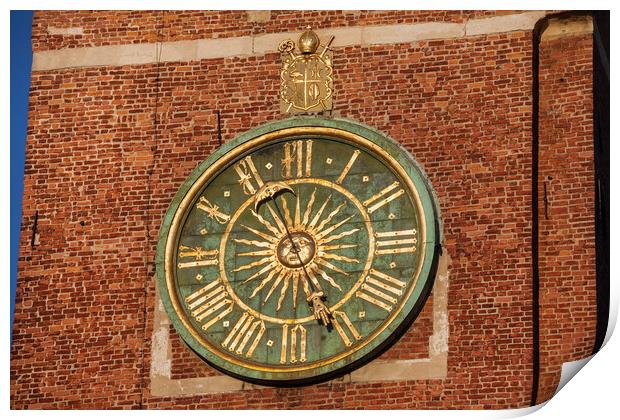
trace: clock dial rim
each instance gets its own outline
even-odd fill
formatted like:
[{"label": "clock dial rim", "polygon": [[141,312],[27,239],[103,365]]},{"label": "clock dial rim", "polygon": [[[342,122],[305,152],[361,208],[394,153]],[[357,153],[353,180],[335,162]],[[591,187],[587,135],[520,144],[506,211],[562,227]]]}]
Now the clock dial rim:
[{"label": "clock dial rim", "polygon": [[[351,369],[362,361],[372,358],[375,350],[386,346],[392,335],[416,318],[423,305],[433,282],[432,267],[436,257],[436,231],[439,221],[438,211],[431,188],[423,172],[410,154],[400,145],[382,133],[358,123],[334,119],[298,117],[267,124],[249,131],[217,150],[196,168],[178,191],[167,212],[160,231],[156,264],[159,290],[165,308],[175,328],[192,350],[217,369],[242,379],[265,384],[282,384],[289,381],[306,382],[316,380]],[[383,162],[407,187],[407,193],[413,205],[417,208],[420,220],[420,259],[413,279],[415,283],[408,288],[407,294],[379,328],[351,349],[314,363],[301,366],[259,366],[221,352],[197,333],[189,321],[178,315],[183,311],[175,291],[171,256],[175,249],[184,219],[205,184],[231,164],[267,144],[313,135],[319,137],[361,146]]]}]

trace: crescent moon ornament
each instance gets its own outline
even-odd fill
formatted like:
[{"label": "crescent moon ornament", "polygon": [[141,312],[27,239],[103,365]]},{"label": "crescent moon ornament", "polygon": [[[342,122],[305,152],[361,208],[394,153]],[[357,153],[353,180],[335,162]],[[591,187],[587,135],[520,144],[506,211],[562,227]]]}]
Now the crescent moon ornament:
[{"label": "crescent moon ornament", "polygon": [[272,182],[267,182],[256,192],[254,202],[254,209],[256,213],[263,203],[271,199],[275,199],[279,195],[287,191],[295,195],[295,194],[292,188],[288,186],[289,185],[282,181],[276,181]]}]

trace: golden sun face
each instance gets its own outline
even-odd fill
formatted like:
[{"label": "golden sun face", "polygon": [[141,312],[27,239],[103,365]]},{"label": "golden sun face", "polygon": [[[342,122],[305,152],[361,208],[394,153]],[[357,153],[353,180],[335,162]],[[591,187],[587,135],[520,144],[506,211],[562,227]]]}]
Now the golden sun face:
[{"label": "golden sun face", "polygon": [[277,247],[276,253],[280,263],[289,268],[299,268],[306,265],[311,262],[315,254],[316,247],[313,239],[307,232],[293,232],[291,235],[292,240],[287,236],[281,239]]}]

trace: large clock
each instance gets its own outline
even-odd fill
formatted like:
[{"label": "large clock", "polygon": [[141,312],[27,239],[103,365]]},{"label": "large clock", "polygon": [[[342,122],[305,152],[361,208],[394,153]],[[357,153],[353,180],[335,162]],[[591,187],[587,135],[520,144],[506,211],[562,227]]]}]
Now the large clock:
[{"label": "large clock", "polygon": [[157,259],[159,294],[175,329],[189,347],[210,365],[232,376],[255,383],[286,386],[318,382],[349,371],[377,356],[396,340],[417,317],[432,286],[438,251],[438,212],[428,180],[408,152],[387,136],[360,124],[345,120],[304,117],[279,121],[259,127],[222,146],[194,170],[173,199],[160,230]]}]

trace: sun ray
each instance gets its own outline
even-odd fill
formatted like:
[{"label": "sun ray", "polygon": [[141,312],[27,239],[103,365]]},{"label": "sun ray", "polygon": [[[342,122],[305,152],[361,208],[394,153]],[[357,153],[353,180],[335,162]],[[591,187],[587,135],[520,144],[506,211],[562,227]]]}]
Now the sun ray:
[{"label": "sun ray", "polygon": [[284,278],[287,278],[292,274],[288,271],[283,270],[274,281],[269,291],[264,299],[265,303],[269,298],[273,292]]},{"label": "sun ray", "polygon": [[343,201],[340,205],[337,206],[335,210],[334,210],[316,227],[315,231],[320,233],[322,229],[332,220],[334,216],[336,216],[341,209],[341,208],[347,203]]},{"label": "sun ray", "polygon": [[236,243],[240,243],[242,244],[254,246],[262,248],[267,248],[271,249],[273,245],[273,244],[267,242],[263,242],[251,240],[243,239],[233,239]]},{"label": "sun ray", "polygon": [[290,211],[288,207],[288,203],[284,196],[282,196],[282,205],[284,216],[287,226],[293,226],[293,221],[292,223]]},{"label": "sun ray", "polygon": [[322,258],[335,260],[338,261],[348,262],[355,263],[359,263],[359,260],[343,256],[330,253],[319,253],[319,254]]},{"label": "sun ray", "polygon": [[[261,283],[256,287],[250,296],[250,298],[253,298],[268,282],[272,279],[274,275],[282,271],[282,268],[279,267],[269,273],[267,277],[265,277]],[[247,280],[243,282],[246,284]]]},{"label": "sun ray", "polygon": [[309,287],[308,280],[303,273],[299,273],[299,277],[301,280],[302,285],[306,296],[310,296],[311,292]]},{"label": "sun ray", "polygon": [[330,277],[327,273],[318,267],[315,266],[314,269],[317,273],[333,287],[339,290],[340,291],[342,291],[342,288],[336,283],[334,279]]},{"label": "sun ray", "polygon": [[353,248],[359,246],[356,244],[340,244],[336,245],[325,245],[320,248],[324,251],[336,250],[343,249]]},{"label": "sun ray", "polygon": [[281,308],[281,306],[285,296],[285,294],[289,286],[291,275],[289,275],[285,277],[280,293],[280,297],[279,297],[277,306],[276,311],[279,311]]},{"label": "sun ray", "polygon": [[316,237],[317,240],[321,240],[324,237],[332,232],[337,229],[352,218],[355,216],[353,215],[350,216],[337,223],[317,234]]},{"label": "sun ray", "polygon": [[258,230],[243,224],[241,224],[241,226],[260,237],[271,242],[271,243],[275,243],[278,239]]},{"label": "sun ray", "polygon": [[259,214],[257,213],[253,210],[251,210],[251,212],[258,220],[261,224],[262,224],[271,232],[277,237],[281,235],[282,233],[277,229],[268,221]]},{"label": "sun ray", "polygon": [[286,232],[286,227],[281,221],[279,217],[270,205],[267,202],[266,206],[268,209],[272,217],[275,221],[278,226],[278,227],[282,233]]},{"label": "sun ray", "polygon": [[293,295],[293,308],[296,308],[296,304],[298,288],[299,280],[299,272],[294,272],[293,277],[293,287],[292,291]]},{"label": "sun ray", "polygon": [[296,203],[294,221],[294,226],[295,228],[299,228],[301,223],[300,212],[300,207],[299,190],[297,193],[296,199]]},{"label": "sun ray", "polygon": [[312,193],[305,211],[303,217],[302,226],[307,226],[312,209],[315,199],[316,188],[315,188]]},{"label": "sun ray", "polygon": [[[269,264],[258,271],[243,282],[243,284],[245,284],[263,274],[267,271],[277,266],[277,261],[274,261]],[[283,268],[278,268],[277,271],[281,270]]]},{"label": "sun ray", "polygon": [[255,251],[238,253],[235,255],[240,256],[256,256],[273,255],[273,250],[269,249],[265,249],[267,250],[263,250]]},{"label": "sun ray", "polygon": [[329,262],[324,260],[320,258],[316,258],[314,261],[316,264],[321,265],[339,273],[343,274],[348,276],[349,274]]},{"label": "sun ray", "polygon": [[348,231],[343,232],[339,234],[328,237],[319,241],[319,244],[322,245],[333,241],[350,235],[360,230],[358,229],[360,228],[356,228]]},{"label": "sun ray", "polygon": [[237,272],[249,269],[255,267],[260,266],[272,261],[275,261],[275,257],[272,255],[253,262],[236,268],[232,272]]},{"label": "sun ray", "polygon": [[307,267],[306,273],[307,272],[310,279],[317,289],[321,289],[320,283],[319,282],[315,275],[314,270],[315,272],[317,268],[316,264],[312,264],[311,266]]},{"label": "sun ray", "polygon": [[321,215],[325,208],[331,198],[331,195],[329,195],[314,217],[308,226],[308,230],[312,231],[314,227],[319,220]]}]

